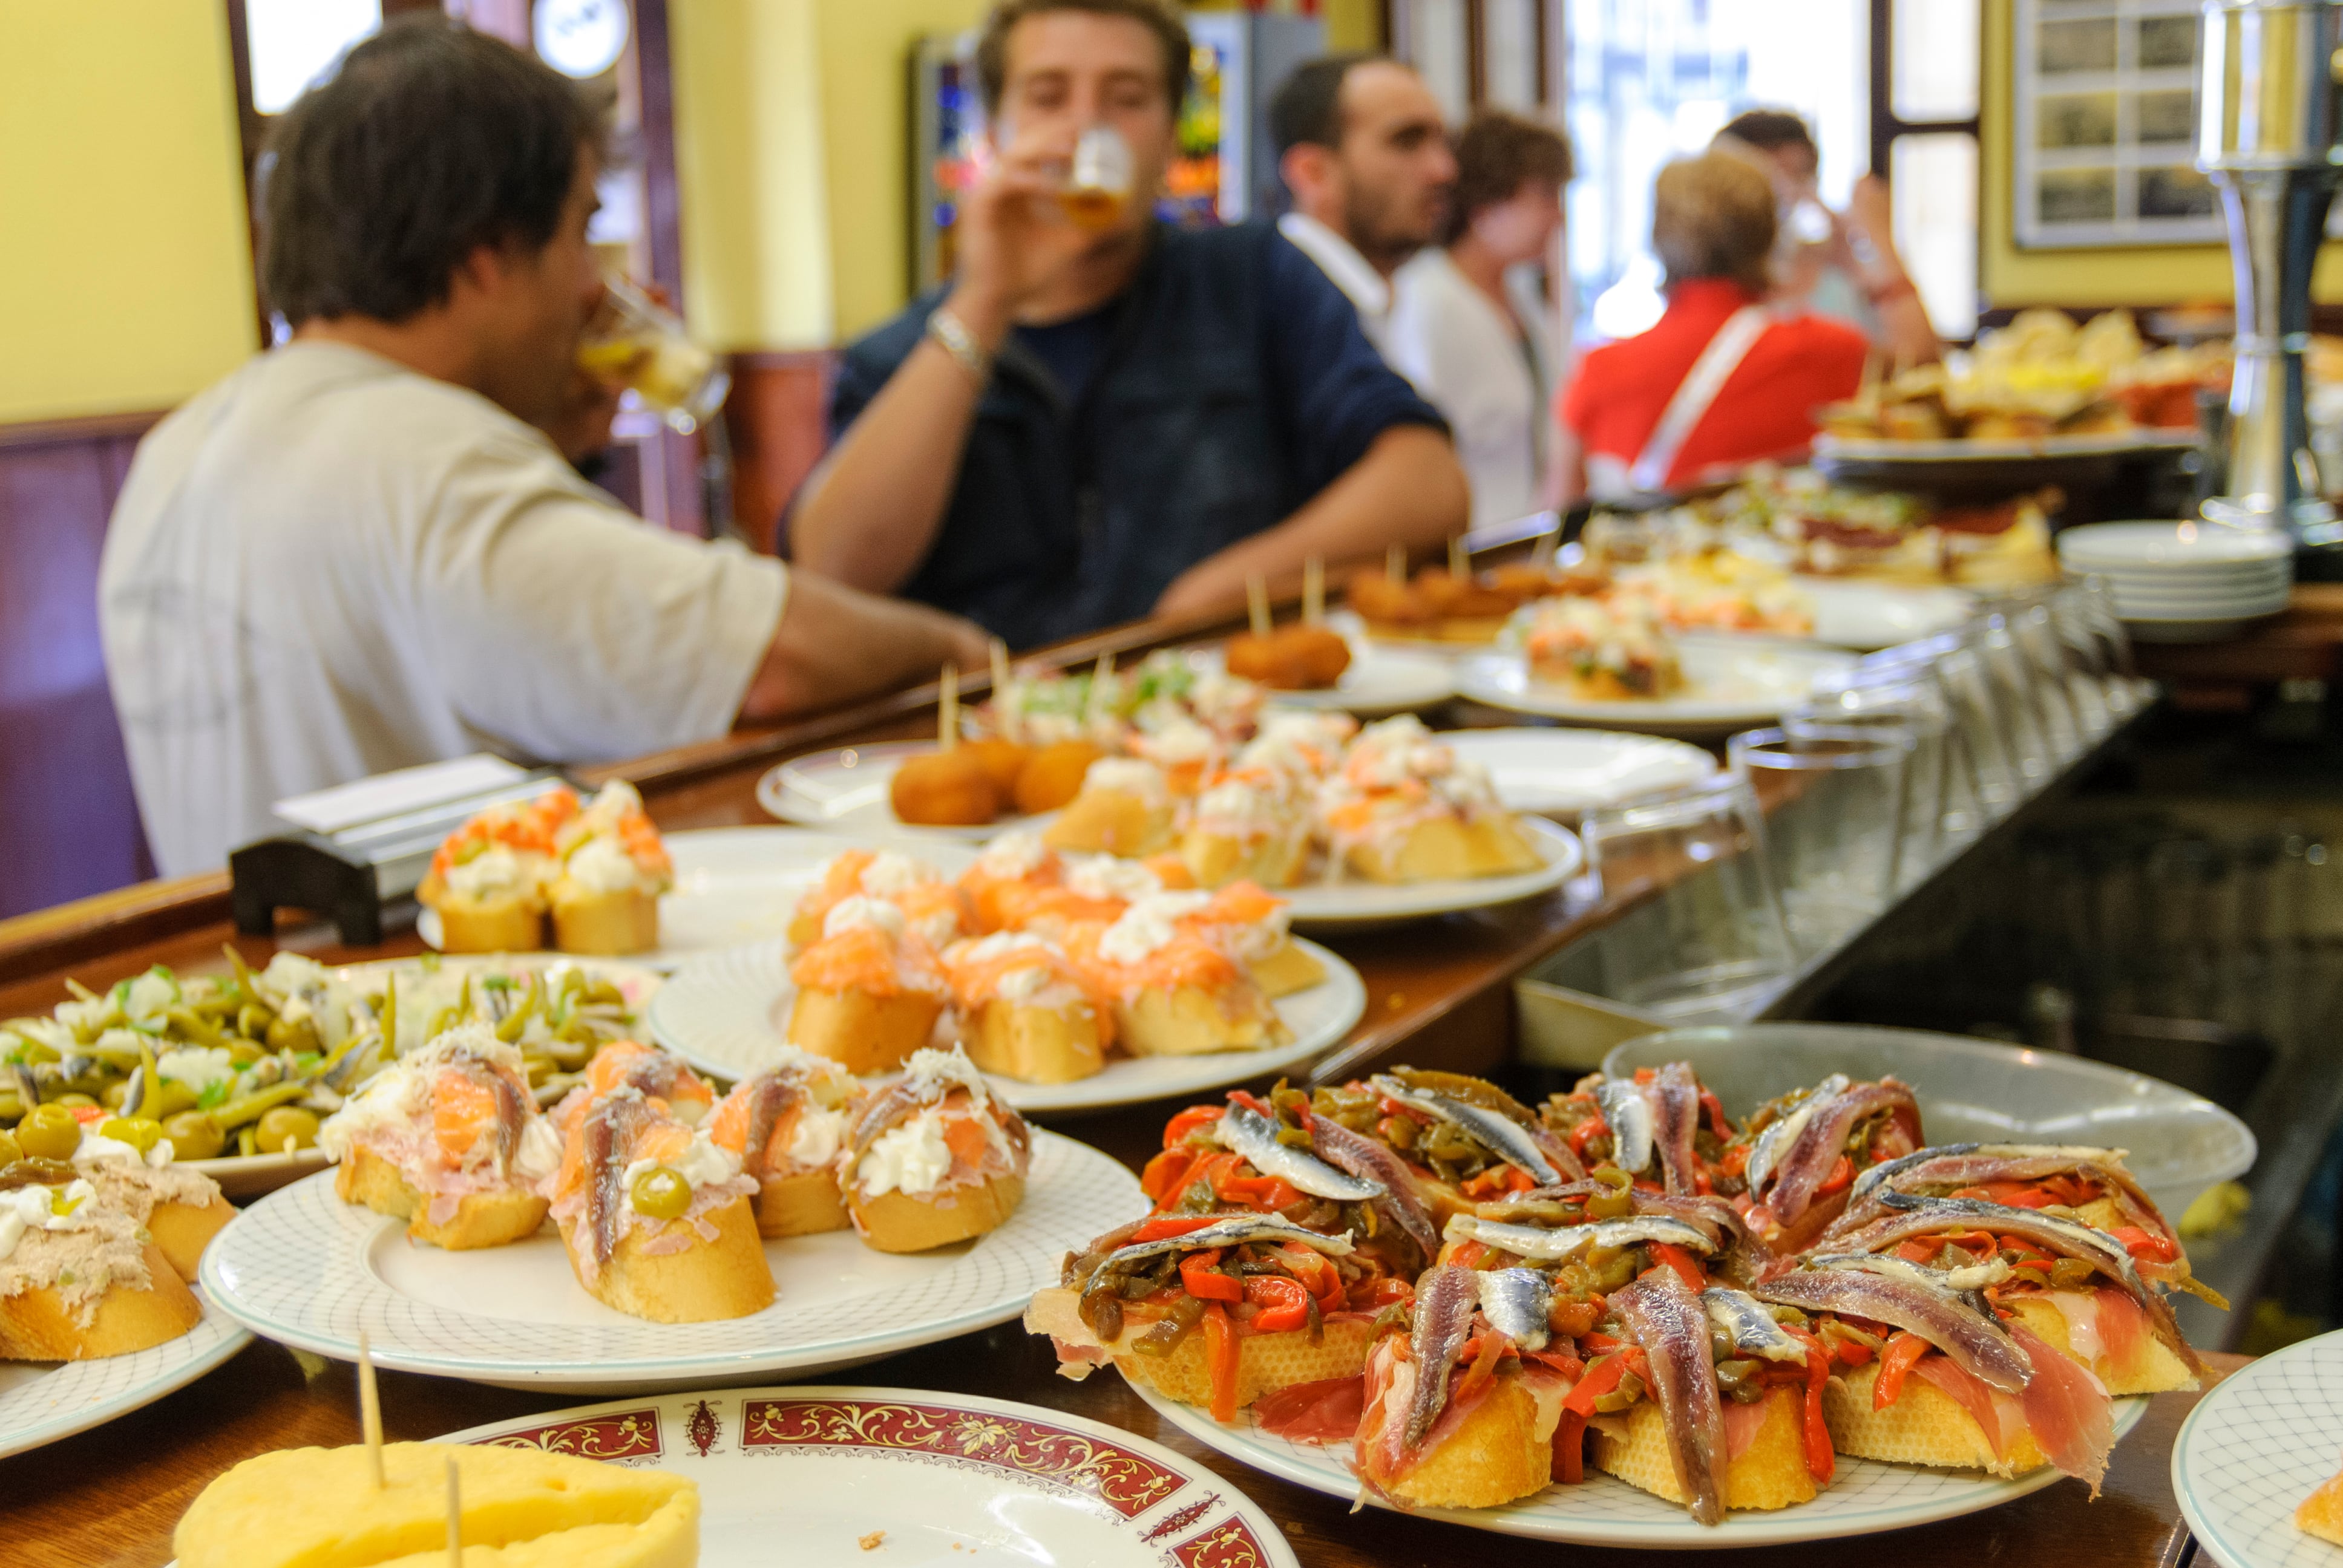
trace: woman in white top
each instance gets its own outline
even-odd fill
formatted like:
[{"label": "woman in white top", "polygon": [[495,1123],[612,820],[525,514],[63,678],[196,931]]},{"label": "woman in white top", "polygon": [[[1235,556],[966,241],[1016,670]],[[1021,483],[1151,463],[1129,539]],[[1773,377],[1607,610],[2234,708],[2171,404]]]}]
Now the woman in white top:
[{"label": "woman in white top", "polygon": [[1475,528],[1507,522],[1540,509],[1553,376],[1550,321],[1535,288],[1520,286],[1516,267],[1545,259],[1563,222],[1561,191],[1573,174],[1570,146],[1562,133],[1540,122],[1501,111],[1483,109],[1466,126],[1457,143],[1458,181],[1446,245],[1422,252],[1396,274],[1386,356],[1448,419],[1472,487],[1472,521]]}]

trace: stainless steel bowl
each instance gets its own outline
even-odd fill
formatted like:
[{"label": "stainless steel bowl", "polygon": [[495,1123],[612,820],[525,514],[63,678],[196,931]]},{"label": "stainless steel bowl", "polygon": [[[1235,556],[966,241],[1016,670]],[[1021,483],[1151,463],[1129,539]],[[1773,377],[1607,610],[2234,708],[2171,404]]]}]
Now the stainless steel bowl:
[{"label": "stainless steel bowl", "polygon": [[1929,1142],[2006,1141],[2084,1144],[2127,1150],[2129,1168],[2157,1203],[2174,1221],[2206,1187],[2243,1175],[2256,1160],[2256,1139],[2240,1119],[2211,1101],[2156,1079],[2082,1059],[1956,1036],[1905,1030],[1816,1023],[1677,1029],[1638,1037],[1615,1047],[1602,1061],[1606,1075],[1629,1076],[1638,1068],[1685,1060],[1736,1120],[1770,1099],[1838,1071],[1860,1081],[1892,1075],[1914,1087]]}]

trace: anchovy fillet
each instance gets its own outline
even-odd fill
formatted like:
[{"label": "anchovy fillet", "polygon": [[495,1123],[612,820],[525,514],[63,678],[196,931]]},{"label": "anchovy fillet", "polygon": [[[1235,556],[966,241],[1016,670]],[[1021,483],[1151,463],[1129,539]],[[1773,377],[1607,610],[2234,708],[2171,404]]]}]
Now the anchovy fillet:
[{"label": "anchovy fillet", "polygon": [[1654,1151],[1654,1117],[1651,1103],[1634,1083],[1604,1077],[1597,1080],[1593,1093],[1613,1139],[1613,1162],[1630,1174],[1643,1171],[1650,1163]]},{"label": "anchovy fillet", "polygon": [[2022,1348],[1987,1314],[1980,1314],[1957,1292],[1900,1276],[1850,1267],[1809,1267],[1753,1287],[1750,1292],[1759,1300],[1810,1312],[1837,1312],[1909,1331],[1944,1352],[1959,1367],[2005,1392],[2020,1392],[2032,1374],[2032,1363]]},{"label": "anchovy fillet", "polygon": [[1467,1213],[1452,1216],[1443,1233],[1449,1241],[1475,1241],[1517,1256],[1544,1261],[1563,1261],[1594,1248],[1619,1250],[1639,1244],[1656,1242],[1681,1246],[1703,1256],[1712,1255],[1716,1248],[1705,1233],[1683,1221],[1655,1215],[1552,1229],[1483,1221]]},{"label": "anchovy fillet", "polygon": [[1785,1332],[1760,1302],[1744,1291],[1713,1287],[1703,1291],[1701,1299],[1712,1327],[1723,1332],[1736,1355],[1757,1357],[1781,1362],[1804,1363],[1807,1357],[1806,1347]]},{"label": "anchovy fillet", "polygon": [[1171,1252],[1182,1252],[1254,1243],[1299,1242],[1334,1258],[1347,1256],[1353,1249],[1348,1231],[1338,1236],[1326,1236],[1272,1215],[1235,1214],[1184,1234],[1120,1246],[1100,1266],[1112,1268]]},{"label": "anchovy fillet", "polygon": [[781,1114],[806,1096],[802,1083],[777,1073],[768,1072],[752,1081],[749,1116],[743,1153],[744,1171],[760,1179],[768,1170],[767,1149]]},{"label": "anchovy fillet", "polygon": [[1478,1292],[1481,1308],[1491,1325],[1522,1349],[1534,1352],[1544,1348],[1552,1334],[1548,1318],[1554,1293],[1553,1278],[1541,1271],[1523,1267],[1480,1271]]},{"label": "anchovy fillet", "polygon": [[1673,1271],[1660,1269],[1612,1293],[1607,1300],[1632,1338],[1644,1352],[1651,1370],[1651,1389],[1666,1427],[1679,1485],[1696,1521],[1716,1524],[1724,1516],[1722,1473],[1725,1457],[1724,1422],[1704,1303]]},{"label": "anchovy fillet", "polygon": [[2034,1181],[2058,1175],[2073,1175],[2105,1189],[2126,1221],[2177,1241],[2170,1223],[2124,1164],[2127,1151],[2076,1146],[1964,1144],[1926,1149],[1865,1171],[1852,1191],[1847,1215],[1867,1221],[1885,1211],[1881,1189],[1924,1194],[1931,1190],[1951,1191],[2000,1181]]},{"label": "anchovy fillet", "polygon": [[1653,1109],[1655,1144],[1665,1190],[1672,1195],[1689,1195],[1697,1192],[1696,1165],[1693,1141],[1700,1113],[1698,1084],[1688,1063],[1680,1061],[1662,1065],[1648,1085],[1641,1086]]},{"label": "anchovy fillet", "polygon": [[1803,1261],[1810,1267],[1847,1269],[1877,1273],[1961,1296],[1974,1311],[1990,1315],[1991,1308],[1980,1292],[2008,1279],[2013,1270],[1998,1256],[1975,1263],[1942,1270],[1917,1263],[1892,1253],[1815,1253],[1808,1255]]},{"label": "anchovy fillet", "polygon": [[1833,1073],[1812,1089],[1803,1091],[1756,1136],[1744,1171],[1750,1194],[1761,1198],[1780,1155],[1795,1141],[1818,1105],[1845,1091],[1850,1081],[1844,1074]]},{"label": "anchovy fillet", "polygon": [[622,1181],[636,1142],[655,1118],[640,1091],[624,1086],[608,1092],[587,1111],[580,1131],[582,1161],[587,1180],[585,1215],[589,1258],[597,1270],[609,1261],[617,1245],[622,1206],[627,1201]]},{"label": "anchovy fillet", "polygon": [[1857,1177],[1851,1191],[1851,1198],[1859,1201],[1883,1183],[1894,1183],[1918,1166],[1957,1158],[1976,1157],[1997,1161],[2027,1161],[2052,1157],[2066,1162],[2087,1162],[2106,1166],[2118,1165],[2127,1155],[2127,1151],[2086,1146],[2009,1144],[1962,1142],[1925,1147],[1894,1161],[1871,1167]]},{"label": "anchovy fillet", "polygon": [[1505,1115],[1441,1093],[1416,1090],[1394,1077],[1380,1074],[1371,1081],[1374,1088],[1393,1100],[1462,1131],[1509,1164],[1523,1171],[1542,1184],[1559,1184],[1566,1176],[1547,1151],[1522,1125]]},{"label": "anchovy fillet", "polygon": [[1306,1194],[1338,1201],[1366,1201],[1385,1194],[1383,1184],[1350,1175],[1305,1151],[1279,1141],[1277,1126],[1271,1120],[1241,1104],[1231,1103],[1214,1128],[1216,1140],[1239,1155],[1264,1175],[1282,1180]]},{"label": "anchovy fillet", "polygon": [[1903,1106],[1916,1109],[1908,1088],[1890,1078],[1876,1083],[1859,1083],[1815,1109],[1794,1141],[1780,1155],[1772,1193],[1763,1201],[1783,1224],[1793,1224],[1804,1216],[1817,1189],[1844,1152],[1847,1135],[1858,1121],[1875,1111]]},{"label": "anchovy fillet", "polygon": [[1447,1402],[1449,1376],[1470,1336],[1472,1321],[1478,1298],[1479,1276],[1473,1270],[1443,1266],[1428,1271],[1418,1282],[1411,1339],[1418,1377],[1411,1397],[1403,1435],[1405,1448],[1412,1450],[1421,1443]]},{"label": "anchovy fillet", "polygon": [[1327,1162],[1362,1180],[1379,1182],[1384,1189],[1383,1196],[1373,1201],[1375,1208],[1418,1244],[1427,1265],[1436,1257],[1440,1241],[1433,1214],[1410,1171],[1397,1154],[1380,1141],[1354,1131],[1329,1117],[1312,1115],[1309,1127],[1316,1152]]}]

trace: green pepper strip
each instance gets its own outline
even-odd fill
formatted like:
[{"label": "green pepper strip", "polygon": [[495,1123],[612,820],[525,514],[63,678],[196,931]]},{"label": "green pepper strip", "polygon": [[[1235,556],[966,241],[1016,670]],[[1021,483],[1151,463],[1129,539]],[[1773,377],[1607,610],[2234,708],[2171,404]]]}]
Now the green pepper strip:
[{"label": "green pepper strip", "polygon": [[507,1043],[517,1043],[521,1038],[531,1017],[540,1010],[543,999],[543,989],[533,972],[528,978],[526,994],[521,1005],[511,1011],[497,1027],[498,1039]]},{"label": "green pepper strip", "polygon": [[142,1037],[140,1043],[140,1071],[139,1098],[135,1107],[126,1101],[122,1114],[128,1117],[144,1117],[160,1122],[161,1084],[158,1063],[150,1043]]},{"label": "green pepper strip", "polygon": [[214,1123],[225,1132],[242,1124],[254,1121],[267,1111],[297,1099],[309,1091],[307,1082],[282,1082],[222,1103],[207,1113]]},{"label": "green pepper strip", "polygon": [[212,1024],[184,1005],[166,1009],[164,1015],[166,1021],[196,1043],[206,1048],[224,1048],[228,1042]]},{"label": "green pepper strip", "polygon": [[[386,977],[386,990],[383,1006],[378,1020],[378,1030],[381,1038],[391,1053],[395,1056],[397,1050],[397,1007],[396,979],[394,974]],[[330,1060],[319,1071],[328,1070],[333,1064]],[[345,1050],[350,1042],[346,1041]],[[340,1056],[337,1050],[336,1060]]]},{"label": "green pepper strip", "polygon": [[223,943],[223,950],[231,964],[236,982],[239,990],[247,1001],[266,1005],[254,975],[237,950],[231,944]]}]

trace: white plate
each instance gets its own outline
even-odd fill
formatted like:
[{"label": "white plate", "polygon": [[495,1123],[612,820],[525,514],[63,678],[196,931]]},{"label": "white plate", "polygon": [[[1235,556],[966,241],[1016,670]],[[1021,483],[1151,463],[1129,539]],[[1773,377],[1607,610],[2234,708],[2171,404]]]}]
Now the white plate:
[{"label": "white plate", "polygon": [[990,824],[965,827],[935,827],[904,824],[894,815],[890,799],[891,778],[908,758],[935,749],[931,742],[886,742],[815,754],[779,765],[759,778],[755,795],[759,806],[779,819],[853,836],[865,841],[874,838],[954,839],[980,843],[998,834],[1041,819],[1007,815]]},{"label": "white plate", "polygon": [[[659,900],[660,947],[633,958],[643,964],[672,965],[689,955],[769,940],[784,934],[799,899],[830,859],[849,849],[880,847],[867,835],[849,838],[791,828],[753,827],[676,831],[663,836],[675,867],[675,888]],[[974,859],[974,851],[932,840],[904,842],[898,838],[900,847],[935,864],[946,876],[955,876]],[[437,911],[425,909],[417,918],[417,933],[435,950],[442,944]]]},{"label": "white plate", "polygon": [[1870,652],[1961,627],[1976,611],[1976,599],[1967,591],[1953,587],[1917,587],[1887,583],[1855,582],[1804,575],[1795,579],[1797,588],[1811,598],[1816,608],[1814,640],[1839,648]]},{"label": "white plate", "polygon": [[[1879,1533],[1966,1514],[2028,1494],[2064,1478],[2050,1466],[2013,1481],[1974,1473],[1906,1466],[1841,1456],[1833,1483],[1809,1503],[1776,1511],[1733,1513],[1717,1527],[1700,1525],[1684,1509],[1592,1469],[1577,1486],[1556,1484],[1517,1503],[1490,1510],[1420,1509],[1420,1514],[1497,1533],[1594,1545],[1682,1550],[1790,1543]],[[1241,1411],[1236,1424],[1222,1427],[1202,1409],[1177,1403],[1134,1383],[1131,1388],[1163,1417],[1207,1447],[1281,1479],[1347,1500],[1359,1495],[1359,1482],[1348,1468],[1351,1444],[1316,1446],[1296,1443],[1260,1431],[1250,1408]],[[2115,1428],[2119,1439],[2146,1414],[2147,1398],[2116,1400]]]},{"label": "white plate", "polygon": [[1287,902],[1293,927],[1321,932],[1355,930],[1496,907],[1548,893],[1570,880],[1584,867],[1584,850],[1574,833],[1537,816],[1523,816],[1518,820],[1544,859],[1541,869],[1512,875],[1387,884],[1353,881],[1308,883],[1275,890]]},{"label": "white plate", "polygon": [[[1198,1461],[1101,1423],[1034,1406],[957,1393],[841,1386],[794,1386],[689,1395],[652,1396],[509,1420],[454,1433],[443,1441],[548,1450],[687,1476],[700,1491],[701,1568],[867,1568],[871,1563],[1067,1564],[1093,1568],[1296,1568],[1292,1553],[1266,1513]],[[885,1538],[866,1549],[862,1540],[881,1530]]]},{"label": "white plate", "polygon": [[1503,805],[1518,813],[1564,816],[1650,793],[1692,785],[1720,771],[1721,764],[1708,750],[1680,741],[1643,735],[1561,728],[1509,728],[1444,732],[1438,738],[1461,759],[1478,762],[1491,773]]},{"label": "white plate", "polygon": [[[1274,1006],[1295,1037],[1291,1044],[1276,1049],[1180,1057],[1112,1058],[1101,1072],[1069,1083],[1043,1085],[995,1077],[990,1081],[1005,1101],[1025,1113],[1083,1111],[1204,1091],[1303,1063],[1338,1045],[1364,1013],[1366,990],[1356,970],[1340,957],[1312,942],[1298,944],[1326,968],[1327,979],[1315,987],[1277,1000]],[[731,1080],[748,1076],[767,1064],[783,1035],[793,994],[786,943],[773,943],[710,956],[683,968],[655,1000],[648,1020],[655,1037],[702,1070]]]},{"label": "white plate", "polygon": [[1600,728],[1663,734],[1711,735],[1769,724],[1807,695],[1815,678],[1852,668],[1853,656],[1815,644],[1763,637],[1685,634],[1675,639],[1687,684],[1678,695],[1657,700],[1602,701],[1575,698],[1561,687],[1533,680],[1523,658],[1517,653],[1484,654],[1463,662],[1457,670],[1460,694],[1487,706]]},{"label": "white plate", "polygon": [[2194,447],[2199,442],[2196,432],[2142,427],[2120,432],[2001,439],[1847,437],[1826,432],[1817,435],[1813,447],[1817,457],[1855,461],[1956,462],[1998,458],[2021,458],[2051,456],[2083,456]]},{"label": "white plate", "polygon": [[2062,530],[2056,538],[2060,559],[2079,569],[2142,568],[2177,569],[2264,562],[2292,562],[2293,544],[2283,532],[2247,530],[2215,523],[2159,521],[2087,524]]},{"label": "white plate", "polygon": [[1025,1201],[1005,1226],[974,1241],[913,1256],[888,1255],[865,1247],[850,1230],[765,1243],[780,1292],[772,1307],[740,1319],[666,1325],[631,1318],[594,1300],[576,1282],[554,1227],[513,1246],[455,1252],[407,1241],[404,1223],[337,1199],[327,1172],[277,1191],[241,1213],[206,1249],[200,1272],[206,1289],[226,1312],[267,1339],[343,1360],[355,1360],[359,1332],[370,1335],[373,1359],[387,1367],[511,1387],[626,1392],[830,1371],[1001,1322],[1020,1313],[1034,1290],[1056,1282],[1064,1252],[1145,1211],[1148,1202],[1131,1173],[1107,1155],[1059,1135],[1036,1129]]},{"label": "white plate", "polygon": [[[1453,683],[1448,661],[1424,654],[1378,646],[1356,630],[1342,629],[1352,650],[1352,661],[1332,689],[1314,690],[1264,689],[1267,704],[1277,707],[1346,711],[1362,718],[1376,718],[1433,707],[1453,695]],[[1216,671],[1224,668],[1220,648],[1200,655],[1197,662]]]},{"label": "white plate", "polygon": [[2328,1333],[2260,1357],[2223,1380],[2198,1402],[2175,1438],[2170,1477],[2185,1519],[2199,1544],[2226,1568],[2343,1568],[2343,1549],[2297,1530],[2292,1512],[2318,1485],[2336,1475],[2343,1448],[2343,1333]]},{"label": "white plate", "polygon": [[30,1450],[89,1429],[151,1403],[221,1365],[250,1342],[251,1335],[206,1299],[202,1320],[185,1335],[138,1352],[89,1361],[61,1362],[0,1362],[0,1458]]}]

